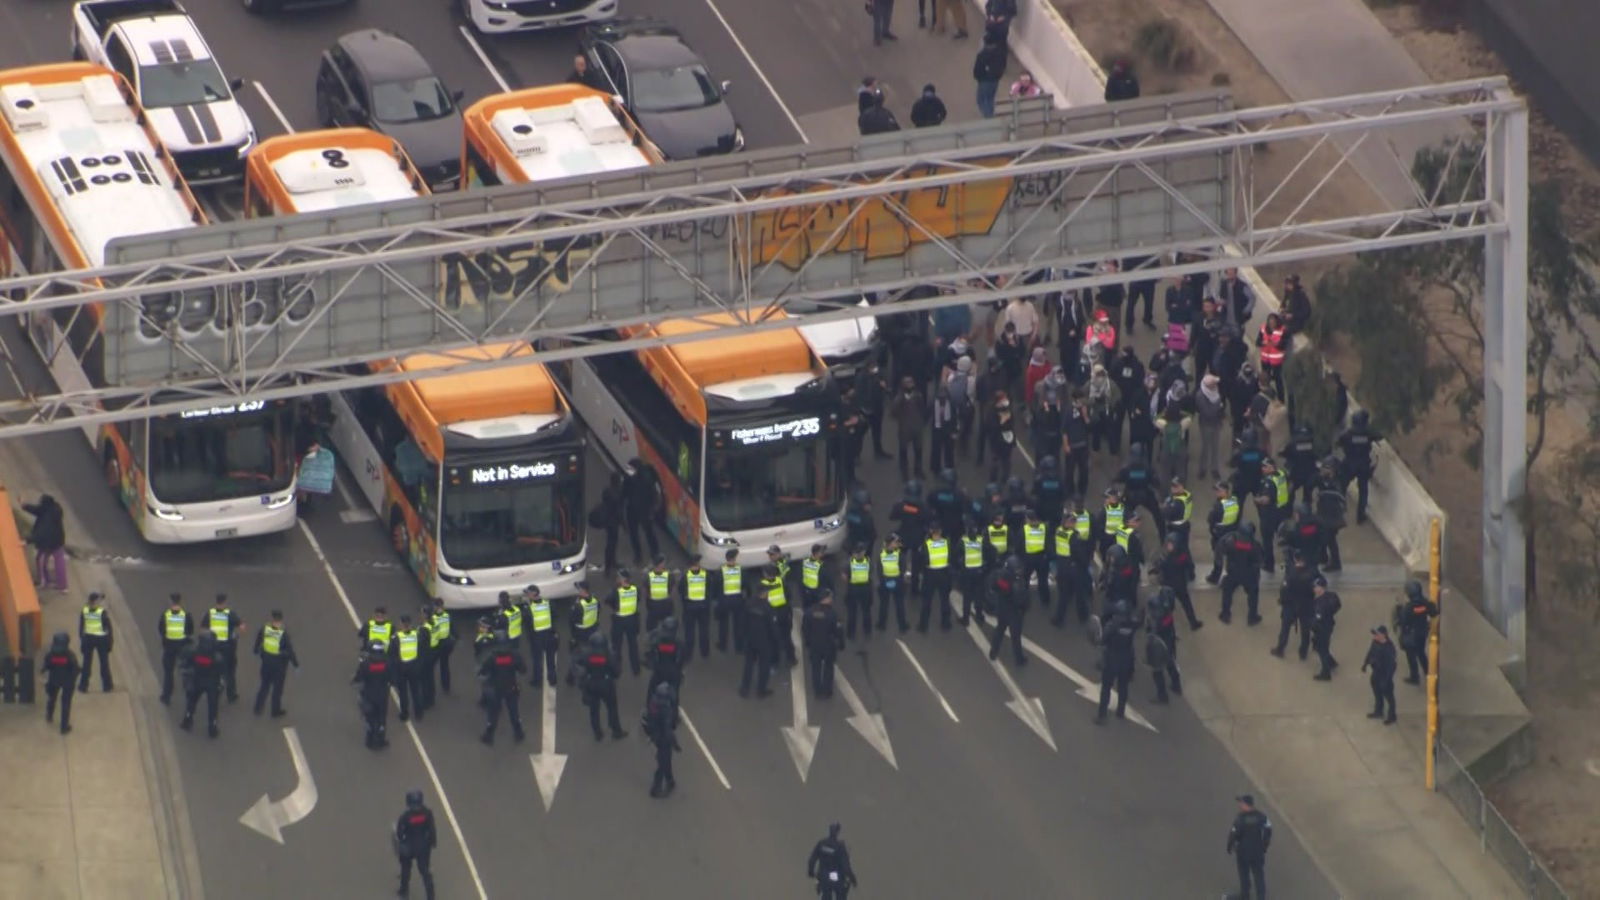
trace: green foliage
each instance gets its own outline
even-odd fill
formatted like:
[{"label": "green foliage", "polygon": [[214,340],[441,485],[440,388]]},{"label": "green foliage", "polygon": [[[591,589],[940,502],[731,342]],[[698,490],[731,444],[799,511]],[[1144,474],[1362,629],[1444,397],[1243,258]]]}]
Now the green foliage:
[{"label": "green foliage", "polygon": [[1171,71],[1185,71],[1193,67],[1195,56],[1194,51],[1176,23],[1166,18],[1156,18],[1144,22],[1135,33],[1133,43],[1135,50],[1161,68]]},{"label": "green foliage", "polygon": [[1334,439],[1341,424],[1337,417],[1337,391],[1322,353],[1315,346],[1306,346],[1295,350],[1287,359],[1284,370],[1285,387],[1294,400],[1297,424],[1304,423],[1312,429],[1318,456],[1332,452]]}]

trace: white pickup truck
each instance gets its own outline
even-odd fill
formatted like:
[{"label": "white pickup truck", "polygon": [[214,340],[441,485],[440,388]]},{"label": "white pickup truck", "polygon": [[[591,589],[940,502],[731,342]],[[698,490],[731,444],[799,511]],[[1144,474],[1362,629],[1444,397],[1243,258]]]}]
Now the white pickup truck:
[{"label": "white pickup truck", "polygon": [[243,83],[237,79],[230,82],[223,74],[195,24],[176,0],[83,0],[73,6],[72,52],[75,59],[94,61],[117,72],[132,85],[152,125],[188,182],[199,185],[237,180],[243,177],[245,157],[256,141],[254,128],[233,94]]}]

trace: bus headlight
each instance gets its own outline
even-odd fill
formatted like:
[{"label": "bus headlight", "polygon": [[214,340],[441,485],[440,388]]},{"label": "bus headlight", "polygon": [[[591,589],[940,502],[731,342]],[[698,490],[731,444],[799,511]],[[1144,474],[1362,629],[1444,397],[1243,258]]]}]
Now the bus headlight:
[{"label": "bus headlight", "polygon": [[160,507],[147,504],[147,510],[158,518],[165,521],[181,521],[185,518],[180,511],[174,508]]},{"label": "bus headlight", "polygon": [[736,126],[733,138],[733,146],[735,151],[742,151],[746,145],[746,137],[741,127]]},{"label": "bus headlight", "polygon": [[273,510],[282,508],[289,505],[295,498],[295,494],[291,491],[278,496],[269,496],[265,501],[265,506],[269,509]]},{"label": "bus headlight", "polygon": [[825,520],[819,519],[814,522],[814,526],[820,531],[826,533],[836,530],[843,525],[843,520],[840,516]]},{"label": "bus headlight", "polygon": [[446,583],[458,586],[470,586],[475,584],[474,580],[469,576],[463,575],[454,575],[440,571],[437,576],[440,580]]},{"label": "bus headlight", "polygon": [[713,546],[724,547],[738,547],[738,541],[733,536],[724,536],[704,535],[706,541]]},{"label": "bus headlight", "polygon": [[573,562],[560,567],[559,574],[565,575],[582,570],[586,563],[586,558],[579,558]]}]

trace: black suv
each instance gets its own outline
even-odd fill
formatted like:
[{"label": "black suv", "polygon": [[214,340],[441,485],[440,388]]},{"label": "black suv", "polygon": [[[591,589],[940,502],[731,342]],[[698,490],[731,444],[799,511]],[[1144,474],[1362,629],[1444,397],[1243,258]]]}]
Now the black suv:
[{"label": "black suv", "polygon": [[652,19],[626,19],[584,27],[579,42],[601,89],[616,93],[647,136],[670,160],[731,153],[744,148],[745,139],[724,99],[730,83],[714,81],[701,58],[672,27]]}]

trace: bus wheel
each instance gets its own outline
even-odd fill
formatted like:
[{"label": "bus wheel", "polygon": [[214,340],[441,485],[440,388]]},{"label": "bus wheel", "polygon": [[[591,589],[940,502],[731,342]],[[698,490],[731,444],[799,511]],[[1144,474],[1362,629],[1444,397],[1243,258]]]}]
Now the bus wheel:
[{"label": "bus wheel", "polygon": [[120,506],[123,502],[120,464],[113,451],[108,448],[105,453],[104,472],[106,483],[113,493]]},{"label": "bus wheel", "polygon": [[409,567],[410,561],[410,538],[409,529],[403,518],[397,514],[391,524],[391,541],[396,552]]}]

